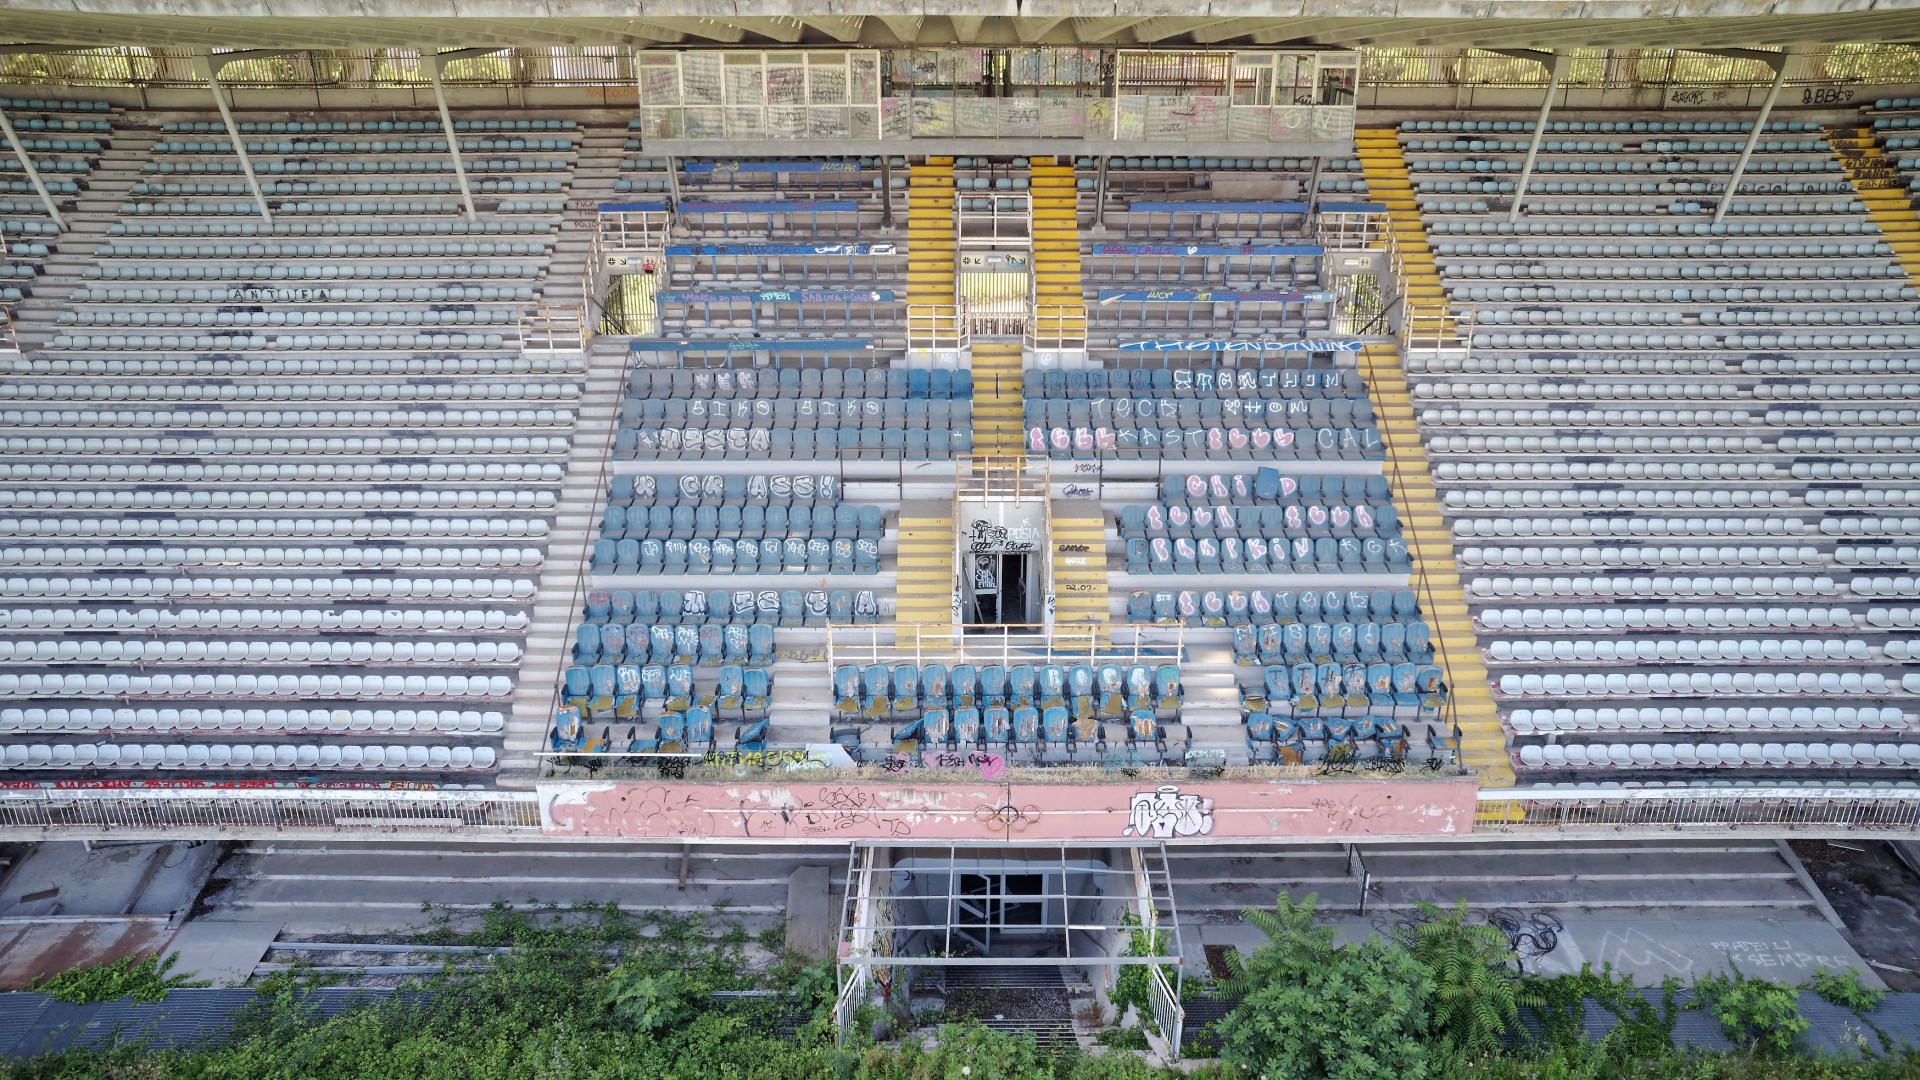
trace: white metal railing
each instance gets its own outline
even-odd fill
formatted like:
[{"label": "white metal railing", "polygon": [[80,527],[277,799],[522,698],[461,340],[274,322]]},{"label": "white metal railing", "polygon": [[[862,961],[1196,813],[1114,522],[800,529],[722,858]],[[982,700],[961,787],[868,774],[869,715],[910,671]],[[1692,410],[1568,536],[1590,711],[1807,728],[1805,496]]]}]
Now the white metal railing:
[{"label": "white metal railing", "polygon": [[913,305],[908,307],[906,336],[908,350],[965,350],[971,345],[970,326],[964,304],[948,305]]},{"label": "white metal railing", "polygon": [[1838,828],[1867,831],[1909,831],[1920,829],[1920,789],[1837,784],[1826,787],[1739,787],[1604,789],[1484,789],[1479,792],[1475,829],[1521,831],[1591,829],[1733,830]]},{"label": "white metal railing", "polygon": [[[645,87],[647,64],[665,50],[633,50],[623,45],[506,48],[494,54],[448,63],[445,79],[450,86],[578,86],[631,100],[637,75]],[[1573,49],[1563,85],[1580,88],[1766,86],[1772,75],[1762,61],[1665,48]],[[222,80],[231,86],[358,87],[423,87],[427,82],[416,47],[287,51],[227,65]],[[1427,87],[1544,88],[1548,75],[1539,63],[1480,50],[1424,46],[1357,49],[1361,83],[1368,87]],[[0,58],[0,81],[25,85],[203,87],[180,57],[138,46],[25,51]],[[1792,85],[1900,84],[1920,81],[1920,47],[1876,43],[1795,46],[1787,76]]]},{"label": "white metal railing", "polygon": [[158,789],[76,790],[47,788],[0,791],[0,830],[38,831],[42,833],[123,832],[134,835],[159,836],[230,830],[261,834],[310,831],[379,833],[409,831],[496,834],[539,833],[540,821],[537,800],[533,792],[485,791],[324,789]]},{"label": "white metal railing", "polygon": [[672,222],[671,214],[666,211],[620,211],[598,210],[597,235],[603,255],[657,254],[666,245]]},{"label": "white metal railing", "polygon": [[1425,350],[1471,350],[1475,311],[1471,308],[1455,311],[1443,305],[1439,307],[1407,307],[1402,314],[1401,343],[1404,351]]},{"label": "white metal railing", "polygon": [[1033,311],[1023,336],[1023,344],[1031,350],[1084,350],[1087,346],[1088,311],[1084,305],[1079,307],[1057,307],[1039,308]]},{"label": "white metal railing", "polygon": [[518,327],[521,347],[526,350],[545,351],[585,351],[593,335],[594,322],[589,315],[587,304],[538,304],[523,306],[518,313]]},{"label": "white metal railing", "polygon": [[1316,240],[1326,251],[1379,251],[1385,249],[1390,231],[1390,216],[1383,211],[1323,211],[1315,215]]},{"label": "white metal railing", "polygon": [[957,471],[956,496],[963,500],[999,500],[1019,502],[1035,499],[1048,499],[1050,491],[1051,458],[1029,458],[1022,454],[1002,456],[978,455],[963,461]]},{"label": "white metal railing", "polygon": [[954,229],[956,242],[975,241],[1030,242],[1033,234],[1032,196],[1026,192],[995,192],[975,193],[956,193],[955,201]]},{"label": "white metal railing", "polygon": [[1004,665],[1062,663],[1178,663],[1182,653],[1185,627],[1132,624],[1090,625],[995,624],[989,625],[899,624],[827,627],[827,657],[830,667],[884,663]]},{"label": "white metal railing", "polygon": [[0,305],[0,352],[20,352],[13,312],[11,307]]}]

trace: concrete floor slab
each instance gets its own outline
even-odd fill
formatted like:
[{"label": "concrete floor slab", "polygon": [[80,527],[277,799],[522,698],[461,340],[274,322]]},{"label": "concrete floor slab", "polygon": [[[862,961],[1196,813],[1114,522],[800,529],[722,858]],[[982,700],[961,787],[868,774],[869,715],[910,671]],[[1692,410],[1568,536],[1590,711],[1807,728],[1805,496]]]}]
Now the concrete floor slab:
[{"label": "concrete floor slab", "polygon": [[280,932],[281,923],[210,918],[192,921],[181,927],[167,947],[178,957],[172,970],[176,974],[189,974],[216,987],[243,986]]}]

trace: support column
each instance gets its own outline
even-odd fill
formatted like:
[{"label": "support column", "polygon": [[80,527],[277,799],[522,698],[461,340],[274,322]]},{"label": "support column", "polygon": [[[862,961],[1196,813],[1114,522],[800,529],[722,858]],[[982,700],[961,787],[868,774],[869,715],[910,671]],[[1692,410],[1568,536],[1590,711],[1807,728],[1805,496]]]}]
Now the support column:
[{"label": "support column", "polygon": [[1104,212],[1108,188],[1108,171],[1110,156],[1102,155],[1099,160],[1096,182],[1096,207],[1094,227],[1098,229],[1104,229]]},{"label": "support column", "polygon": [[471,221],[478,217],[464,167],[458,138],[443,91],[442,78],[444,66],[451,59],[457,59],[473,50],[463,50],[457,53],[433,53],[426,66],[449,150],[451,160],[461,194],[467,218]]},{"label": "support column", "polygon": [[1304,197],[1308,207],[1308,212],[1311,216],[1317,211],[1318,197],[1318,184],[1324,159],[1320,157],[1314,157]]},{"label": "support column", "polygon": [[891,185],[892,173],[890,156],[883,153],[880,157],[882,188],[882,218],[881,223],[883,228],[891,228],[894,223],[892,189]]},{"label": "support column", "polygon": [[0,132],[12,147],[32,186],[55,225],[64,232],[66,226],[55,202],[43,182],[28,150],[18,136],[4,110],[0,108]]},{"label": "support column", "polygon": [[1525,59],[1532,59],[1546,67],[1549,73],[1549,84],[1538,115],[1528,149],[1507,216],[1509,222],[1516,220],[1520,214],[1531,174],[1534,168],[1540,143],[1544,135],[1555,96],[1558,92],[1565,69],[1566,58],[1557,54],[1518,50],[1503,54]]},{"label": "support column", "polygon": [[669,189],[672,205],[669,209],[671,214],[677,214],[681,200],[680,177],[679,165],[677,159],[670,155],[666,159],[668,171]]},{"label": "support column", "polygon": [[1727,50],[1726,55],[1737,54],[1745,58],[1761,60],[1772,68],[1774,75],[1768,94],[1764,100],[1759,114],[1736,162],[1735,167],[1717,204],[1712,219],[1713,223],[1720,224],[1736,194],[1738,187],[1753,151],[1762,135],[1785,82],[1787,71],[1787,53],[1754,53],[1743,50]]},{"label": "support column", "polygon": [[224,90],[217,78],[218,69],[230,58],[223,55],[218,64],[209,54],[197,54],[192,61],[195,69],[207,83],[216,103],[230,138],[234,152],[246,178],[263,219],[269,222],[273,220],[271,212],[232,114]]}]

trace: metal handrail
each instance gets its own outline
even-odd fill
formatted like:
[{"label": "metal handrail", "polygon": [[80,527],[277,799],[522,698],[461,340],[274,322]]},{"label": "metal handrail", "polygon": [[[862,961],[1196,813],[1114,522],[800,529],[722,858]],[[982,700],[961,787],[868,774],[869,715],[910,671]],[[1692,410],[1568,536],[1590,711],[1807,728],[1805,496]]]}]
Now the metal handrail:
[{"label": "metal handrail", "polygon": [[[827,661],[830,667],[884,663],[957,663],[1010,665],[1060,663],[1178,663],[1184,652],[1184,627],[1128,624],[1048,625],[1042,624],[897,624],[893,626],[869,625],[827,627]],[[891,643],[880,640],[891,634]]]},{"label": "metal handrail", "polygon": [[517,320],[521,347],[546,351],[584,351],[590,342],[594,323],[589,319],[587,303],[576,304],[535,304],[523,306],[519,311]]},{"label": "metal handrail", "polygon": [[0,305],[0,352],[19,352],[20,348],[15,327],[14,310],[9,306]]},{"label": "metal handrail", "polygon": [[[1456,689],[1458,685],[1444,649],[1435,649],[1435,658],[1442,670],[1446,690],[1439,708],[1439,717],[1445,730],[1454,737],[1456,756],[1460,750],[1458,743],[1461,731],[1458,718]],[[1424,479],[1428,474],[1426,469],[1406,463],[1394,442],[1383,438],[1383,468],[1393,492],[1404,493],[1409,490],[1411,477],[1417,476]],[[1414,560],[1410,581],[1418,598],[1422,612],[1429,618],[1438,609],[1436,593],[1422,560]],[[1402,515],[1401,525],[1411,551],[1429,539],[1435,543],[1452,544],[1451,533],[1431,538],[1419,521],[1419,515]],[[1369,387],[1378,385],[1379,363],[1378,352],[1363,348],[1358,355],[1357,362]]]},{"label": "metal handrail", "polygon": [[961,350],[969,348],[972,342],[965,304],[956,303],[952,305],[910,305],[907,309],[907,346],[909,350]]},{"label": "metal handrail", "polygon": [[[572,663],[572,644],[585,618],[584,604],[590,577],[591,562],[590,549],[577,561],[570,590],[568,614],[560,652],[552,676],[553,689],[546,712],[546,726],[539,739],[542,752],[550,747],[549,734],[564,697],[564,672]],[[610,477],[612,473],[613,452],[620,426],[616,419],[609,426],[600,449],[594,483],[595,496],[588,522],[599,522],[604,514],[610,493]],[[622,394],[630,383],[638,354],[628,351],[623,362],[619,385]],[[591,539],[595,529],[590,525],[586,536]]]},{"label": "metal handrail", "polygon": [[1479,791],[1475,830],[1512,831],[1603,829],[1614,836],[1634,827],[1704,831],[1753,829],[1817,831],[1821,829],[1920,831],[1920,788],[1885,788],[1838,784],[1826,787],[1783,787],[1762,785],[1747,787],[1536,789],[1486,789]]},{"label": "metal handrail", "polygon": [[[957,472],[958,497],[962,499],[1001,500],[1021,502],[1031,499],[1046,499],[1050,491],[1051,473],[1051,459],[1017,455],[979,455],[969,458]],[[1039,475],[1037,479],[1030,475],[1037,469]]]},{"label": "metal handrail", "polygon": [[1031,312],[1023,337],[1023,343],[1030,349],[1065,350],[1087,349],[1089,316],[1086,306],[1037,308]]}]

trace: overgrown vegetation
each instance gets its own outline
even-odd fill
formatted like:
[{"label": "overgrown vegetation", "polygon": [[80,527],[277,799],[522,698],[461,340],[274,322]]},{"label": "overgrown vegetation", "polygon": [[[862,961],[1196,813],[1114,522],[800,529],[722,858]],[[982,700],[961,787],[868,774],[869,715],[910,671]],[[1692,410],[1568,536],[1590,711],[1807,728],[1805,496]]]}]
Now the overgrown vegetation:
[{"label": "overgrown vegetation", "polygon": [[[1732,1054],[1687,1054],[1672,1046],[1678,986],[1643,988],[1609,969],[1553,978],[1519,976],[1504,936],[1470,919],[1462,908],[1427,908],[1389,933],[1346,944],[1317,919],[1314,900],[1280,898],[1272,909],[1248,913],[1268,940],[1233,969],[1225,988],[1245,998],[1220,1026],[1223,1061],[1179,1072],[1149,1058],[1141,1028],[1107,1032],[1090,1052],[1046,1050],[1025,1039],[971,1025],[947,1026],[932,1040],[876,1029],[884,1011],[866,1009],[843,1044],[835,1045],[831,1016],[835,987],[831,967],[788,956],[755,972],[747,968],[748,933],[719,912],[688,916],[626,914],[609,907],[527,914],[496,910],[478,928],[461,932],[441,917],[421,936],[429,941],[511,947],[488,963],[452,966],[401,994],[322,1018],[306,995],[314,981],[299,971],[270,979],[230,1039],[193,1051],[155,1050],[132,1044],[0,1066],[0,1076],[37,1080],[246,1080],[274,1078],[634,1078],[638,1080],[1215,1080],[1623,1080],[1920,1080],[1920,1059],[1893,1055],[1848,1062],[1810,1059],[1793,1045],[1806,1023],[1793,1008],[1795,991],[1730,973],[1698,984],[1689,1004],[1720,1018],[1747,1048]],[[1843,974],[1821,973],[1815,991],[1862,1014],[1878,1005],[1878,992]],[[1590,1003],[1617,1020],[1603,1038],[1588,1040],[1582,1021]],[[1165,946],[1137,928],[1138,954],[1151,956]],[[178,980],[160,963],[151,978]]]},{"label": "overgrown vegetation", "polygon": [[72,969],[37,980],[28,989],[46,993],[59,1001],[77,1004],[89,1004],[131,998],[136,1001],[153,1002],[162,1000],[170,989],[181,987],[203,987],[210,984],[205,981],[195,981],[189,973],[172,974],[171,970],[178,959],[178,954],[169,954],[163,959],[156,954],[141,958],[130,955],[108,962]]}]

